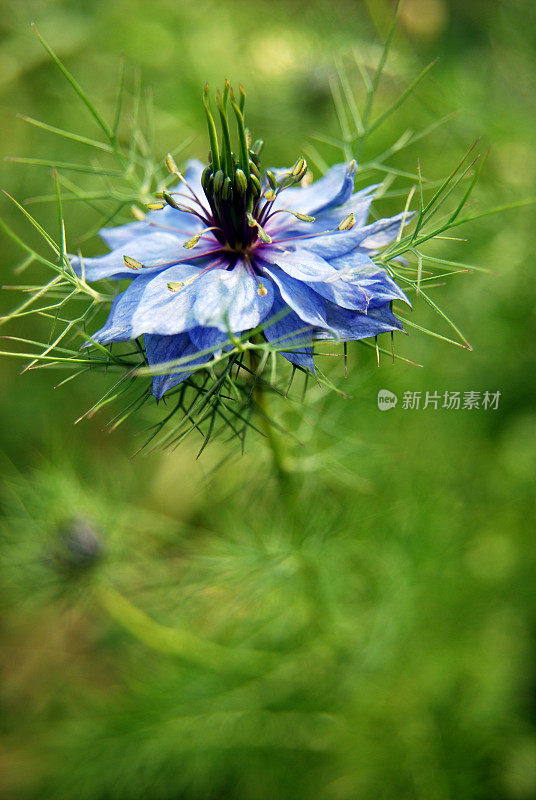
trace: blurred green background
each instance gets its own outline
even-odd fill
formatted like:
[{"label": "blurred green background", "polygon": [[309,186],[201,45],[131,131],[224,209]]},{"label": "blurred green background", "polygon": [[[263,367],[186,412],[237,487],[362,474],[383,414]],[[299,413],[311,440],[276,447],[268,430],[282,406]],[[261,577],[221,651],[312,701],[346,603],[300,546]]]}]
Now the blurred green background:
[{"label": "blurred green background", "polygon": [[[456,276],[432,295],[462,328],[475,350],[468,352],[414,332],[397,345],[399,352],[425,366],[421,369],[383,359],[379,370],[373,354],[355,346],[345,387],[352,399],[320,398],[291,422],[304,446],[288,443],[296,508],[286,509],[262,442],[251,439],[244,457],[216,444],[195,461],[196,441],[175,452],[131,458],[150,413],[109,435],[102,415],[73,427],[73,422],[104,389],[107,379],[93,375],[55,391],[56,375],[46,370],[19,375],[21,361],[1,359],[2,507],[2,702],[0,778],[5,798],[269,800],[276,798],[452,800],[527,800],[536,796],[534,472],[536,467],[534,391],[534,210],[529,206],[458,229],[468,242],[444,242],[439,252],[494,271]],[[15,116],[19,112],[92,135],[91,121],[30,30],[32,20],[105,113],[111,113],[121,51],[154,91],[157,154],[193,135],[188,155],[204,157],[207,146],[199,99],[202,82],[242,81],[248,89],[249,125],[266,140],[266,163],[292,163],[311,133],[337,131],[329,89],[335,55],[347,56],[355,47],[369,68],[377,62],[392,11],[389,1],[123,1],[4,0],[0,5],[0,118],[3,154],[81,160],[81,148],[29,127]],[[376,107],[380,112],[430,59],[441,57],[430,77],[370,145],[368,157],[438,117],[459,109],[457,118],[398,157],[397,166],[414,171],[418,157],[428,178],[443,179],[476,136],[490,152],[476,195],[478,209],[535,195],[536,7],[528,0],[402,0],[398,30]],[[377,410],[378,389],[396,391],[501,391],[499,410]],[[19,199],[51,190],[47,170],[2,163],[1,185]],[[1,284],[21,281],[12,271],[21,255],[3,238]],[[73,204],[67,215],[73,238],[88,228],[84,210]],[[1,213],[21,236],[32,237],[6,200]],[[447,332],[418,302],[413,317],[423,325]],[[43,206],[36,211],[43,224],[53,225],[54,211]],[[5,289],[0,302],[5,311],[18,297]],[[343,385],[342,366],[331,373]]]}]

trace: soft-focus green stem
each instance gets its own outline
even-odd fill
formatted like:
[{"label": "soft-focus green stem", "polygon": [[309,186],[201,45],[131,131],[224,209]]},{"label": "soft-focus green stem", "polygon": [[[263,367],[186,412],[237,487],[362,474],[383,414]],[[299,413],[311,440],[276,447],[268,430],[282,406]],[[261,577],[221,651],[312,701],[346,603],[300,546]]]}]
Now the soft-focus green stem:
[{"label": "soft-focus green stem", "polygon": [[219,671],[240,671],[250,675],[256,675],[263,672],[270,664],[270,655],[264,652],[241,647],[228,647],[203,638],[185,629],[165,626],[154,620],[147,614],[129,601],[126,597],[110,586],[100,586],[97,590],[97,595],[101,605],[107,614],[138,640],[150,648],[168,655],[180,657],[199,666]]},{"label": "soft-focus green stem", "polygon": [[[293,481],[292,475],[288,468],[284,444],[281,436],[272,423],[269,406],[269,392],[259,379],[254,389],[254,397],[259,413],[259,422],[271,452],[274,469],[287,510],[289,510],[292,495]],[[258,368],[260,360],[256,351],[250,351],[252,372],[255,374]]]},{"label": "soft-focus green stem", "polygon": [[256,392],[256,401],[260,411],[260,423],[271,451],[274,467],[279,481],[284,491],[288,491],[288,485],[291,478],[285,464],[284,452],[284,448],[280,438],[274,428],[271,424],[267,407],[267,393],[263,386],[259,386]]}]

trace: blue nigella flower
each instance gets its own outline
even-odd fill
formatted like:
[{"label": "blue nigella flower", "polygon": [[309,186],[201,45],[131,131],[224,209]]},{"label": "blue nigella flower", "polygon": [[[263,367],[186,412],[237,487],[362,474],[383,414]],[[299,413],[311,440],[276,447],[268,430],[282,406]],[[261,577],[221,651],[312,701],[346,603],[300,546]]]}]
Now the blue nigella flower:
[{"label": "blue nigella flower", "polygon": [[[261,326],[267,342],[294,348],[282,354],[292,363],[314,372],[312,344],[316,339],[356,340],[403,328],[390,307],[395,298],[408,302],[403,292],[370,257],[394,239],[406,220],[403,214],[366,224],[375,186],[354,193],[355,162],[335,165],[318,181],[304,186],[307,164],[301,158],[290,169],[261,172],[259,157],[263,142],[249,143],[243,119],[244,95],[242,89],[237,103],[227,82],[223,94],[215,95],[222,126],[222,141],[219,145],[205,87],[204,99],[211,144],[209,167],[192,160],[182,176],[170,155],[166,165],[181,181],[178,191],[160,193],[161,203],[149,204],[152,210],[141,220],[99,232],[111,251],[97,258],[70,258],[75,269],[88,280],[133,278],[129,287],[115,298],[106,324],[92,338],[101,344],[143,337],[149,366],[181,360],[181,365],[153,378],[153,394],[158,398],[192,374],[188,368],[206,362],[229,343],[230,335],[239,336]],[[237,119],[239,155],[231,151],[227,112],[229,102]]]}]

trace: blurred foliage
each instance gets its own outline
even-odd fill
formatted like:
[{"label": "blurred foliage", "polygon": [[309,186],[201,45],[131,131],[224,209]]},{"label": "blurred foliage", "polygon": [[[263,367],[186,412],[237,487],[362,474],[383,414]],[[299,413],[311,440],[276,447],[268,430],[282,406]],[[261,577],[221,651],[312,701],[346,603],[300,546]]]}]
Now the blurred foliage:
[{"label": "blurred foliage", "polygon": [[[99,416],[71,428],[90,395],[105,386],[105,377],[91,376],[53,392],[48,371],[18,376],[17,363],[1,360],[3,512],[2,611],[2,780],[7,798],[159,798],[325,798],[528,799],[536,794],[536,734],[534,705],[535,549],[529,523],[534,519],[534,224],[530,207],[471,225],[469,242],[447,242],[441,251],[493,269],[494,275],[457,276],[442,292],[442,302],[474,347],[472,354],[427,337],[409,336],[398,348],[423,370],[383,359],[380,370],[364,348],[350,348],[348,401],[327,395],[291,425],[299,441],[288,448],[296,503],[285,504],[260,440],[240,459],[215,448],[195,463],[193,449],[129,461],[140,426],[135,420],[109,436]],[[393,7],[387,0],[290,2],[86,2],[3,2],[0,17],[0,114],[4,154],[76,160],[81,145],[56,140],[16,119],[18,112],[91,136],[91,123],[28,28],[32,19],[90,93],[111,113],[121,50],[132,70],[136,64],[154,91],[157,154],[192,136],[189,154],[204,157],[205,139],[198,92],[205,79],[219,84],[223,75],[247,85],[250,126],[265,137],[267,162],[290,163],[311,134],[338,130],[329,91],[334,55],[357,47],[366,64],[375,64]],[[479,208],[535,195],[533,133],[536,122],[535,7],[526,1],[403,0],[393,54],[389,59],[378,107],[386,106],[430,59],[441,56],[430,77],[375,140],[374,148],[388,147],[407,128],[416,129],[458,109],[458,118],[396,158],[395,165],[414,172],[417,158],[429,179],[442,178],[477,135],[490,151],[476,197]],[[377,411],[378,388],[405,391],[502,391],[498,411]],[[1,184],[19,199],[52,190],[47,170],[3,163]],[[2,284],[17,284],[11,268],[21,255],[2,239]],[[69,217],[75,238],[88,228],[87,213],[73,205]],[[1,213],[20,232],[25,224],[5,201]],[[38,208],[39,221],[52,225],[55,211]],[[2,309],[13,306],[14,293],[2,291]]]}]

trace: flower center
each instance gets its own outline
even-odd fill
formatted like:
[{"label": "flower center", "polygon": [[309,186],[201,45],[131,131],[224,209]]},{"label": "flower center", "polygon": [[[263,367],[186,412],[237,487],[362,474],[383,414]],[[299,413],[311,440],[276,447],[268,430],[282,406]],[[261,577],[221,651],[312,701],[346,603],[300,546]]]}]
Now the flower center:
[{"label": "flower center", "polygon": [[[304,159],[299,159],[291,170],[283,174],[278,181],[272,172],[262,172],[260,158],[263,142],[259,139],[251,146],[251,138],[244,121],[245,93],[241,85],[237,102],[230,84],[226,81],[223,93],[216,92],[216,101],[221,127],[221,143],[219,142],[216,127],[210,106],[208,85],[205,85],[203,100],[207,119],[210,142],[209,164],[203,172],[201,182],[210,210],[209,223],[214,235],[227,249],[237,253],[251,253],[261,242],[270,243],[271,239],[264,227],[273,213],[273,204],[278,194],[286,188],[301,181],[307,171],[307,165]],[[227,113],[229,104],[235,117],[238,137],[238,154],[231,149],[231,139]],[[298,215],[307,221],[312,218]]]}]

